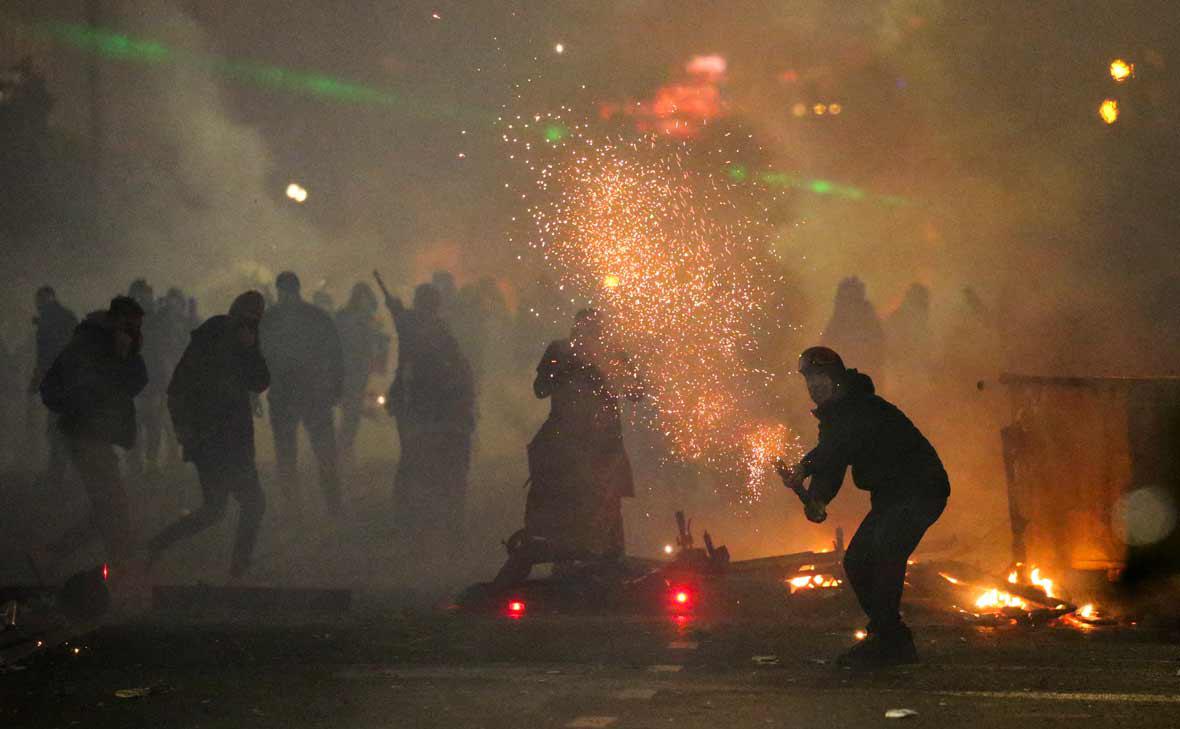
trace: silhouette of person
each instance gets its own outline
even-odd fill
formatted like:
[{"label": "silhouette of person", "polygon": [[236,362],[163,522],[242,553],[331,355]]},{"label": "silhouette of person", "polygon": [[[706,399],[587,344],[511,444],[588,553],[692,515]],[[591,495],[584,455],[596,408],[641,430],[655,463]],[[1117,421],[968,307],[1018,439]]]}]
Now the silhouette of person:
[{"label": "silhouette of person", "polygon": [[265,301],[261,293],[252,290],[237,297],[226,314],[212,317],[192,332],[191,341],[177,365],[168,387],[168,407],[185,459],[196,467],[204,501],[200,508],[167,526],[149,542],[150,561],[154,561],[167,548],[212,526],[223,517],[231,493],[239,504],[240,510],[230,569],[231,576],[240,577],[249,567],[266,503],[255,464],[254,417],[251,396],[267,390],[270,375],[259,345],[259,326],[265,311]]},{"label": "silhouette of person", "polygon": [[277,477],[293,515],[299,517],[302,505],[297,472],[297,428],[302,423],[306,429],[318,464],[320,485],[327,507],[333,515],[339,514],[341,507],[333,410],[340,398],[343,379],[343,356],[338,334],[330,315],[302,298],[300,282],[295,273],[286,270],[276,278],[277,304],[267,309],[260,325],[261,348],[271,374],[271,383],[268,394],[277,466]]}]

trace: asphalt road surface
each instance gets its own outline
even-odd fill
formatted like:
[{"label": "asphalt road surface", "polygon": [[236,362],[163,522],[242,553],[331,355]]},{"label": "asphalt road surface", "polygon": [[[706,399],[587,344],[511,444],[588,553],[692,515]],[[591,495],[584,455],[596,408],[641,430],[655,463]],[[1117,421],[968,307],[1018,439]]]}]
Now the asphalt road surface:
[{"label": "asphalt road surface", "polygon": [[[512,729],[531,727],[810,727],[881,726],[996,727],[1095,726],[1173,727],[1180,723],[1180,653],[1176,634],[1140,627],[1080,631],[1066,626],[983,628],[937,622],[918,626],[923,665],[861,675],[834,669],[830,659],[852,639],[826,619],[728,622],[660,617],[563,616],[477,617],[405,605],[394,596],[368,595],[346,613],[213,616],[156,612],[48,647],[0,674],[0,727],[482,727]],[[148,696],[119,699],[117,690],[150,688]],[[912,709],[918,715],[899,720],[885,718],[891,709]]]}]

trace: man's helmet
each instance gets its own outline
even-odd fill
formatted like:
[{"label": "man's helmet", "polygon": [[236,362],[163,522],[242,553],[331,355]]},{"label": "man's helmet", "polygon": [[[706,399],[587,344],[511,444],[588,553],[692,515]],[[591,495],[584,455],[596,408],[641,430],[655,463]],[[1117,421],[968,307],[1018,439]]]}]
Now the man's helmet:
[{"label": "man's helmet", "polygon": [[845,366],[841,357],[832,349],[820,345],[806,349],[800,356],[798,366],[798,371],[805,376],[814,373],[829,374],[834,380],[845,372]]}]

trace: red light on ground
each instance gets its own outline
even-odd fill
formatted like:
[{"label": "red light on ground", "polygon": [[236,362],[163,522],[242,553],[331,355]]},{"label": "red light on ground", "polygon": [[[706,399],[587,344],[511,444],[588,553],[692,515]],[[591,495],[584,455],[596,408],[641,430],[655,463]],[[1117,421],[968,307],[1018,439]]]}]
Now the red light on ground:
[{"label": "red light on ground", "polygon": [[676,611],[687,610],[692,607],[694,600],[694,595],[690,589],[683,587],[677,587],[671,589],[669,593],[669,597],[671,608]]},{"label": "red light on ground", "polygon": [[518,616],[524,614],[526,607],[524,601],[514,600],[508,603],[508,611],[510,615]]},{"label": "red light on ground", "polygon": [[109,580],[109,565],[104,563],[102,566],[102,577],[104,581]]}]

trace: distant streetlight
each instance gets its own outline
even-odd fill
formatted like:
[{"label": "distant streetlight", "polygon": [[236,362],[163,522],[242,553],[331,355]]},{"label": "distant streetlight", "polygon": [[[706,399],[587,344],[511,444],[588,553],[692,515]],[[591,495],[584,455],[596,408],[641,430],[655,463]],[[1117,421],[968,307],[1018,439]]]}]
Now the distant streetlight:
[{"label": "distant streetlight", "polygon": [[286,187],[286,193],[287,197],[297,203],[302,204],[308,199],[308,191],[298,183],[292,182]]}]

